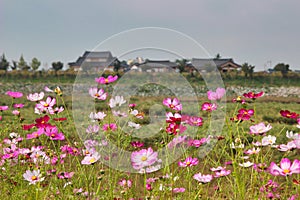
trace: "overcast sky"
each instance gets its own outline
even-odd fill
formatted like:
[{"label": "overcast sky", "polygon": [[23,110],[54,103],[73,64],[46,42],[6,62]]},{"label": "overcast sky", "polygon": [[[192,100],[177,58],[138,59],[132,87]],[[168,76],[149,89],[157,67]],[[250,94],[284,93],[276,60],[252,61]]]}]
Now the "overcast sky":
[{"label": "overcast sky", "polygon": [[[289,63],[292,69],[300,69],[299,59],[300,55],[300,0],[254,0],[250,1],[236,0],[153,0],[149,1],[143,0],[110,1],[104,0],[89,0],[85,1],[73,0],[47,0],[43,1],[33,0],[0,0],[0,53],[4,53],[9,60],[18,60],[22,53],[28,62],[34,57],[49,65],[54,61],[61,61],[65,63],[74,61],[86,50],[92,50],[101,42],[113,35],[129,29],[144,27],[161,27],[175,30],[188,35],[199,43],[214,57],[219,52],[223,58],[231,57],[239,64],[246,62],[256,66],[256,70],[263,69],[269,60],[273,66],[279,62]],[[191,49],[186,55],[196,57]],[[179,46],[181,41],[175,41]],[[99,48],[98,50],[111,50]]]}]

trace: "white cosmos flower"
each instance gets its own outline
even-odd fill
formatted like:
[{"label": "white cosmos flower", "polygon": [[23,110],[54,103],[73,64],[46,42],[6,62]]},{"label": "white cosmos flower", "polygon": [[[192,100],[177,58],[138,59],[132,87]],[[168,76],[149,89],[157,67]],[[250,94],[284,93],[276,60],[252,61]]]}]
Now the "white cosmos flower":
[{"label": "white cosmos flower", "polygon": [[130,121],[128,122],[128,126],[136,129],[140,129],[141,127],[141,125]]},{"label": "white cosmos flower", "polygon": [[111,98],[109,104],[110,107],[113,108],[117,106],[121,106],[122,104],[126,103],[126,101],[123,96],[116,96],[115,98]]}]

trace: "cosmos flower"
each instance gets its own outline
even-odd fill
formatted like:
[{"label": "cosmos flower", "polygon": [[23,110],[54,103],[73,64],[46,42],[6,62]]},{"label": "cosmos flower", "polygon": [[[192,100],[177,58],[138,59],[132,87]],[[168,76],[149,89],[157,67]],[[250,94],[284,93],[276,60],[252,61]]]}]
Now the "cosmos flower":
[{"label": "cosmos flower", "polygon": [[6,94],[11,97],[14,98],[21,98],[23,95],[24,94],[20,92],[8,91],[4,94]]},{"label": "cosmos flower", "polygon": [[101,100],[106,100],[107,96],[107,92],[106,94],[103,88],[102,90],[102,88],[98,90],[98,89],[97,87],[93,87],[89,89],[89,93],[93,98]]},{"label": "cosmos flower", "polygon": [[19,109],[24,107],[24,104],[14,104],[13,107]]},{"label": "cosmos flower", "polygon": [[255,110],[251,109],[248,110],[243,108],[239,110],[238,111],[237,119],[240,120],[244,120],[242,121],[246,120],[249,120],[254,113],[254,111]]},{"label": "cosmos flower", "polygon": [[39,92],[41,93],[37,93],[29,94],[27,97],[27,99],[30,101],[36,102],[42,100],[44,97],[44,92]]},{"label": "cosmos flower", "polygon": [[215,178],[220,177],[226,176],[230,174],[231,172],[231,170],[221,169],[223,170],[217,171],[216,171],[214,176]]},{"label": "cosmos flower", "polygon": [[153,151],[154,150],[150,147],[147,149],[143,149],[139,151],[136,151],[132,152],[131,157],[131,163],[134,169],[139,170],[142,168],[150,166],[155,163],[158,159],[158,153]]},{"label": "cosmos flower", "polygon": [[271,145],[275,144],[276,140],[276,137],[274,136],[269,135],[264,137],[263,137],[261,145],[264,146]]},{"label": "cosmos flower", "polygon": [[128,126],[136,129],[140,129],[141,127],[141,125],[130,121],[128,122]]},{"label": "cosmos flower", "polygon": [[103,131],[109,131],[107,130],[115,131],[117,129],[117,125],[113,123],[109,124],[104,124],[102,128]]},{"label": "cosmos flower", "polygon": [[167,98],[163,100],[163,105],[164,105],[172,109],[173,110],[179,111],[182,110],[182,105],[178,99],[176,98],[175,98],[172,100],[171,98]]},{"label": "cosmos flower", "polygon": [[132,184],[132,181],[130,180],[123,179],[119,180],[118,184],[122,187],[126,189],[127,188],[131,188]]},{"label": "cosmos flower", "polygon": [[198,173],[194,175],[193,178],[199,182],[203,183],[207,183],[212,181],[211,180],[213,179],[213,176],[209,174],[208,175],[200,174],[202,173]]},{"label": "cosmos flower", "polygon": [[85,156],[83,160],[82,159],[81,164],[88,165],[94,164],[96,162],[100,159],[100,156],[98,152],[94,152],[93,154],[89,154]]},{"label": "cosmos flower", "polygon": [[50,137],[51,140],[64,140],[65,138],[63,134],[64,133],[59,133],[57,127],[46,127],[45,130],[45,136],[46,134],[49,138]]},{"label": "cosmos flower", "polygon": [[96,113],[91,112],[89,116],[90,120],[91,118],[93,122],[96,121],[100,121],[104,119],[106,115],[104,112],[100,112]]},{"label": "cosmos flower", "polygon": [[258,93],[251,92],[242,94],[244,95],[243,96],[247,98],[254,99],[254,100],[262,96],[263,96],[264,92],[262,91]]},{"label": "cosmos flower", "polygon": [[178,162],[178,166],[183,167],[188,167],[197,165],[199,161],[198,160],[197,158],[188,157],[187,159],[186,157],[186,160],[182,162],[180,161]]},{"label": "cosmos flower", "polygon": [[8,110],[8,106],[0,106],[0,111],[3,111]]},{"label": "cosmos flower", "polygon": [[262,121],[261,123],[254,125],[250,127],[250,134],[262,135],[263,134],[267,132],[272,129],[272,127],[269,123],[266,127],[265,125]]},{"label": "cosmos flower", "polygon": [[201,108],[203,111],[207,111],[210,112],[217,109],[217,104],[213,103],[210,103],[206,102],[202,104]]},{"label": "cosmos flower", "polygon": [[28,183],[31,184],[36,184],[38,182],[42,182],[44,179],[40,173],[40,170],[32,170],[34,171],[27,170],[23,175],[24,179],[30,182]]},{"label": "cosmos flower", "polygon": [[125,102],[126,104],[126,101],[123,96],[115,96],[115,98],[111,98],[109,104],[110,107],[113,108],[117,106],[120,106],[124,104]]},{"label": "cosmos flower", "polygon": [[280,167],[278,167],[278,165],[273,162],[270,165],[269,169],[268,169],[271,174],[276,176],[278,175],[285,176],[290,175],[294,173],[300,174],[300,161],[296,159],[295,159],[292,164],[291,161],[287,158],[283,158],[280,163]]},{"label": "cosmos flower", "polygon": [[280,113],[283,117],[295,119],[300,115],[294,112],[290,112],[289,110],[281,110]]},{"label": "cosmos flower", "polygon": [[244,163],[239,163],[239,166],[243,167],[247,167],[245,168],[250,167],[255,163],[253,163],[249,161],[248,161]]},{"label": "cosmos flower", "polygon": [[106,78],[103,77],[95,78],[95,82],[99,83],[100,84],[108,84],[113,82],[117,80],[118,78],[118,76],[116,75],[114,76],[110,75]]},{"label": "cosmos flower", "polygon": [[218,100],[223,99],[221,98],[225,95],[226,91],[224,88],[218,88],[217,87],[216,92],[214,92],[210,90],[207,92],[208,99],[211,100]]}]

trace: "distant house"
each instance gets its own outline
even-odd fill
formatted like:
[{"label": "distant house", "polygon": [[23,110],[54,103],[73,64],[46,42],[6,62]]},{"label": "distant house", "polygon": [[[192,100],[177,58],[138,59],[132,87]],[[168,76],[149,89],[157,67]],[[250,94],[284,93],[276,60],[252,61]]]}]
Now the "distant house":
[{"label": "distant house", "polygon": [[135,63],[135,64],[131,69],[133,70],[147,72],[168,72],[176,69],[179,66],[174,62],[172,62],[168,60],[147,60],[143,63],[139,64]]},{"label": "distant house", "polygon": [[222,59],[205,59],[193,58],[191,62],[192,66],[194,66],[197,70],[204,71],[211,71],[217,68],[218,69],[223,72],[234,71],[232,70],[237,70],[241,69],[241,65],[238,64],[234,62],[232,58]]},{"label": "distant house", "polygon": [[119,62],[117,58],[112,56],[111,52],[109,51],[85,51],[83,55],[79,57],[78,58],[75,62],[72,62],[68,63],[69,67],[75,71],[79,71],[84,70],[82,71],[87,71],[91,70],[92,71],[102,71],[106,70],[113,71],[114,67],[115,64]]}]

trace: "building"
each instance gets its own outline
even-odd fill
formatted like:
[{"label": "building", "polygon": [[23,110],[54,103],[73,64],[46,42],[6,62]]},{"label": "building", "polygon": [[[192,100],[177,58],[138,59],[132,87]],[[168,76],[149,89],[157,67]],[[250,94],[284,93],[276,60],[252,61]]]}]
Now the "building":
[{"label": "building", "polygon": [[75,71],[105,71],[103,70],[113,71],[114,69],[114,65],[119,62],[117,58],[112,56],[111,52],[109,51],[85,51],[82,56],[78,57],[78,59],[74,62],[72,62],[68,63],[70,69],[72,69]]},{"label": "building", "polygon": [[135,65],[133,65],[131,69],[133,70],[147,72],[168,72],[176,69],[179,66],[174,62],[172,62],[168,60],[147,60],[143,63],[138,64],[136,62]]},{"label": "building", "polygon": [[232,58],[222,59],[205,59],[193,58],[191,62],[192,66],[194,66],[197,70],[202,71],[212,71],[216,69],[215,67],[221,71],[222,72],[226,72],[236,70],[240,70],[242,66],[234,62]]}]

